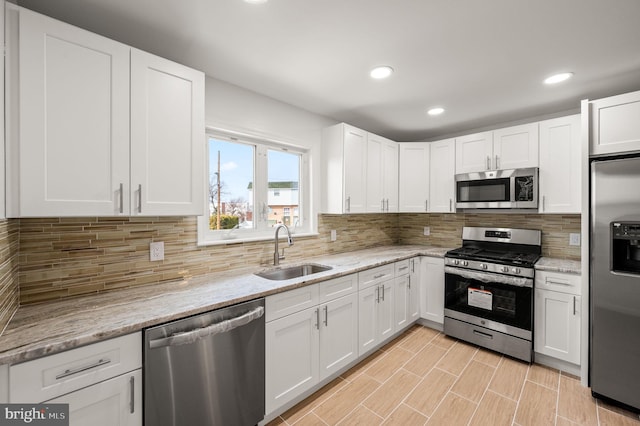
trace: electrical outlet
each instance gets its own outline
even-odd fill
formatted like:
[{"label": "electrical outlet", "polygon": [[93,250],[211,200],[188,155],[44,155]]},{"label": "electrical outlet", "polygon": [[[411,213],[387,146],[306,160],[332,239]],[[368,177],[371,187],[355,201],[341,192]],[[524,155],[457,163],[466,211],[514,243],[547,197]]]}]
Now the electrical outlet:
[{"label": "electrical outlet", "polygon": [[570,233],[569,236],[569,244],[572,246],[580,246],[581,242],[581,234],[579,233]]},{"label": "electrical outlet", "polygon": [[423,231],[423,235],[425,236],[429,236],[430,234],[430,227],[424,227]]},{"label": "electrical outlet", "polygon": [[337,234],[336,230],[331,230],[330,233],[330,239],[332,242],[337,240]]},{"label": "electrical outlet", "polygon": [[150,245],[150,261],[159,261],[164,260],[164,242],[151,242]]}]

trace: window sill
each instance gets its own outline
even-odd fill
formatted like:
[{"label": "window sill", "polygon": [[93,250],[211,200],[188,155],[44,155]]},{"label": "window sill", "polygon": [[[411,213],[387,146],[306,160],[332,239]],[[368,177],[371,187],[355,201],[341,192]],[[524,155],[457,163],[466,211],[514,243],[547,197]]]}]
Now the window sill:
[{"label": "window sill", "polygon": [[[234,244],[251,242],[268,241],[274,241],[274,235],[270,236],[240,237],[233,237],[224,239],[216,240],[202,241],[198,241],[197,246],[200,247],[220,245],[227,245]],[[298,238],[305,238],[316,237],[320,234],[316,232],[306,232],[302,233],[291,234],[294,241]],[[281,233],[280,236],[281,237],[286,234]]]}]

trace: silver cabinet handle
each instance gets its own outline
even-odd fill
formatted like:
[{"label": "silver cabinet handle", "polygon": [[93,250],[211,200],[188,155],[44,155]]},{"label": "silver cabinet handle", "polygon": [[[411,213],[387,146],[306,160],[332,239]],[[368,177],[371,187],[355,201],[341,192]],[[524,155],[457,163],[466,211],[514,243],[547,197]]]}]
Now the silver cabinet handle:
[{"label": "silver cabinet handle", "polygon": [[408,290],[412,289],[411,288],[411,276],[408,276]]},{"label": "silver cabinet handle", "polygon": [[131,375],[130,380],[130,413],[133,414],[135,410],[135,377]]},{"label": "silver cabinet handle", "polygon": [[400,271],[401,271],[405,270],[409,268],[408,266],[402,266],[404,267],[400,267],[399,270]]},{"label": "silver cabinet handle", "polygon": [[377,279],[384,277],[387,274],[383,273],[381,274],[376,275],[372,278]]},{"label": "silver cabinet handle", "polygon": [[489,170],[491,169],[491,160],[490,156],[487,156],[486,169]]},{"label": "silver cabinet handle", "polygon": [[315,311],[316,315],[316,327],[319,331],[320,327],[320,310],[318,307]]},{"label": "silver cabinet handle", "polygon": [[450,199],[449,202],[450,206],[449,211],[452,212],[452,199]]},{"label": "silver cabinet handle", "polygon": [[325,327],[328,326],[328,307],[326,304],[324,307],[325,318],[324,323]]},{"label": "silver cabinet handle", "polygon": [[380,287],[378,287],[380,286],[376,287],[376,303],[380,303]]},{"label": "silver cabinet handle", "polygon": [[383,211],[384,213],[385,209],[385,203],[383,198],[381,201],[381,211]]},{"label": "silver cabinet handle", "polygon": [[350,211],[350,198],[352,197],[348,196],[346,199],[346,212],[349,213]]},{"label": "silver cabinet handle", "polygon": [[573,314],[575,317],[576,313],[576,298],[577,297],[573,296]]},{"label": "silver cabinet handle", "polygon": [[499,156],[497,155],[495,155],[495,168],[498,169],[499,169]]},{"label": "silver cabinet handle", "polygon": [[140,183],[138,186],[138,213],[142,213],[142,186]]},{"label": "silver cabinet handle", "polygon": [[425,212],[428,212],[428,200],[425,200]]},{"label": "silver cabinet handle", "polygon": [[123,187],[123,183],[120,183],[119,193],[120,199],[119,205],[120,203],[119,209],[119,211],[122,215],[123,211],[123,205],[124,197],[123,192],[124,188]]},{"label": "silver cabinet handle", "polygon": [[105,365],[110,363],[112,361],[108,358],[101,358],[96,362],[89,365],[82,366],[74,369],[68,369],[63,372],[55,377],[56,380],[62,379],[79,373],[93,369],[97,367]]},{"label": "silver cabinet handle", "polygon": [[545,210],[545,197],[547,196],[543,195],[542,198],[542,212],[546,211]]},{"label": "silver cabinet handle", "polygon": [[240,316],[215,323],[208,326],[184,332],[180,332],[167,337],[162,338],[149,341],[149,348],[152,349],[168,346],[175,346],[194,343],[204,338],[218,334],[228,332],[234,329],[247,324],[254,320],[263,316],[264,312],[264,307],[260,306]]},{"label": "silver cabinet handle", "polygon": [[381,286],[382,290],[382,300],[384,303],[385,299],[385,289],[384,285]]},{"label": "silver cabinet handle", "polygon": [[411,272],[414,273],[415,271],[415,259],[411,259]]},{"label": "silver cabinet handle", "polygon": [[386,202],[386,210],[388,213],[389,209],[389,200],[387,197]]},{"label": "silver cabinet handle", "polygon": [[554,279],[548,278],[546,280],[547,285],[548,284],[553,284],[567,286],[571,287],[572,285],[570,282],[566,281],[559,281]]},{"label": "silver cabinet handle", "polygon": [[479,330],[473,330],[473,334],[475,334],[481,337],[492,340],[493,338],[494,337],[490,334],[478,331]]}]

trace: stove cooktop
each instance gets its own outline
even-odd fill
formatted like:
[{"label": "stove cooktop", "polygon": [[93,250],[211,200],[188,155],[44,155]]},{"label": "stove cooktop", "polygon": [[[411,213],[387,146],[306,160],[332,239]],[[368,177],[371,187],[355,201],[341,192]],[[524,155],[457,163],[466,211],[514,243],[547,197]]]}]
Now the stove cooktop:
[{"label": "stove cooktop", "polygon": [[465,246],[446,252],[446,257],[461,259],[480,261],[484,261],[501,264],[527,267],[531,268],[540,257],[540,255],[536,253],[525,253],[509,251],[494,250],[475,247],[466,247]]}]

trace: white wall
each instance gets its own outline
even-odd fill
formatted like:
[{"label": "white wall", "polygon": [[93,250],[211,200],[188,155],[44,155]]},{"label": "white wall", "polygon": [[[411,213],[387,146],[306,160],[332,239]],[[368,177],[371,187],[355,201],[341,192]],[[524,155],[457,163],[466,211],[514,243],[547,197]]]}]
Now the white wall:
[{"label": "white wall", "polygon": [[321,152],[321,129],[337,123],[335,120],[309,112],[293,106],[211,77],[206,77],[205,122],[206,126],[265,138],[308,149],[310,153],[311,195],[311,219],[315,225],[315,218],[320,206],[320,169],[319,164]]}]

